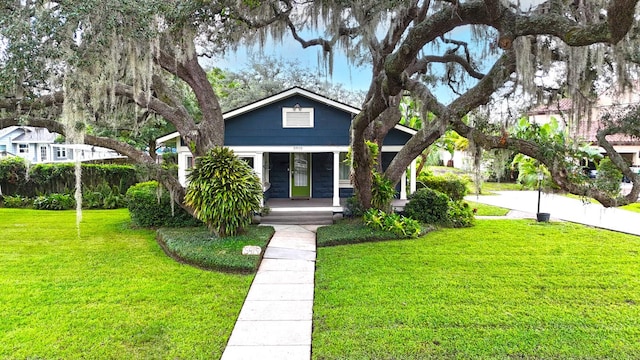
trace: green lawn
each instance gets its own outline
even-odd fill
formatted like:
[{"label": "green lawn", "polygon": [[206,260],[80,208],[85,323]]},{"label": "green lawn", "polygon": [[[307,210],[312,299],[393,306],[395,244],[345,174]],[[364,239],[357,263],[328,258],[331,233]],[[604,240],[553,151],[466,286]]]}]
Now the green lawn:
[{"label": "green lawn", "polygon": [[636,202],[637,203],[633,203],[620,207],[622,209],[634,212],[640,212],[640,203]]},{"label": "green lawn", "polygon": [[84,211],[79,238],[75,225],[75,213],[70,211],[59,212],[9,209],[0,209],[0,359],[217,359],[221,356],[253,277],[204,271],[178,263],[166,256],[154,240],[155,232],[147,230],[133,230],[129,228],[129,219],[127,210]]},{"label": "green lawn", "polygon": [[477,209],[476,216],[506,216],[510,209],[489,205],[470,201],[466,201],[472,209]]},{"label": "green lawn", "polygon": [[479,220],[474,228],[438,230],[418,239],[318,248],[314,310],[313,359],[633,359],[640,354],[640,260],[640,238],[566,223],[540,224],[525,220]]}]

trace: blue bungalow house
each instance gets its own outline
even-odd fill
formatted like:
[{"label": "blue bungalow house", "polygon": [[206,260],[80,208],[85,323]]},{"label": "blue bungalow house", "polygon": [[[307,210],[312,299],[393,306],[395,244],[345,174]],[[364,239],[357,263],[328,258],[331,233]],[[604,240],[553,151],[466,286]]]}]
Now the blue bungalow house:
[{"label": "blue bungalow house", "polygon": [[[354,193],[349,177],[349,165],[344,163],[349,148],[351,119],[361,110],[303,89],[296,87],[223,114],[225,121],[225,144],[251,165],[262,182],[266,199],[325,199],[335,208],[340,207],[340,199],[349,197]],[[387,136],[381,149],[383,167],[387,166],[396,154],[416,131],[398,124]],[[179,180],[185,187],[187,170],[194,165],[192,154],[176,132],[159,138],[158,145],[176,142],[179,170]],[[406,199],[408,184],[411,191],[415,191],[415,175],[408,180],[403,178],[399,187],[399,199]]]}]

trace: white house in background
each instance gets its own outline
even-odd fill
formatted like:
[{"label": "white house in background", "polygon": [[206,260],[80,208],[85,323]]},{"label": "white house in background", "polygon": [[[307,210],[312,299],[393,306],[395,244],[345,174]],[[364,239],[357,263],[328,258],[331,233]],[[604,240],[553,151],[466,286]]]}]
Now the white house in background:
[{"label": "white house in background", "polygon": [[[636,88],[621,94],[615,94],[612,92],[606,92],[599,96],[593,106],[577,121],[572,120],[573,116],[573,103],[571,99],[562,99],[553,103],[537,107],[529,112],[529,118],[534,122],[540,124],[548,123],[552,117],[556,119],[561,126],[569,127],[569,132],[572,137],[581,139],[592,144],[597,147],[597,141],[596,136],[600,123],[601,117],[608,111],[640,103],[640,94]],[[635,139],[629,136],[616,134],[607,137],[607,140],[613,145],[614,149],[626,159],[630,166],[636,167],[640,166],[640,139]],[[600,152],[605,153],[604,149],[599,148]]]},{"label": "white house in background", "polygon": [[0,157],[9,156],[18,156],[23,158],[33,164],[42,163],[67,162],[78,160],[83,161],[113,159],[124,157],[114,151],[104,148],[81,144],[60,144],[54,143],[59,134],[49,132],[47,128],[41,128],[26,126],[11,126],[0,130]]}]

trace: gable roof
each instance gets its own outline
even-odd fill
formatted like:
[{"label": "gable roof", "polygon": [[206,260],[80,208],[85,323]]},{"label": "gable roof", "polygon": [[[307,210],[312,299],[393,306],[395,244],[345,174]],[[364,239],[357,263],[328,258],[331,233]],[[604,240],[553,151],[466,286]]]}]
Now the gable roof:
[{"label": "gable roof", "polygon": [[9,127],[1,129],[0,130],[0,138],[2,138],[5,136],[9,134],[18,128],[18,126],[9,126]]},{"label": "gable roof", "polygon": [[55,133],[51,133],[48,129],[44,128],[29,127],[25,126],[20,128],[25,131],[24,133],[14,138],[13,141],[15,143],[53,143],[57,136]]},{"label": "gable roof", "polygon": [[[321,104],[333,107],[348,113],[355,115],[360,113],[360,109],[326,97],[321,95],[299,87],[294,87],[265,98],[232,110],[223,113],[223,119],[226,120],[255,110],[296,95],[306,97]],[[175,132],[156,139],[156,143],[163,143],[179,136],[179,132]],[[394,128],[413,136],[417,131],[406,126],[396,124]]]},{"label": "gable roof", "polygon": [[293,87],[268,97],[226,112],[222,115],[225,120],[251,111],[296,95],[300,95],[311,99],[317,102],[340,109],[341,110],[354,114],[358,114],[361,110],[346,104],[331,99],[321,95],[299,87]]}]

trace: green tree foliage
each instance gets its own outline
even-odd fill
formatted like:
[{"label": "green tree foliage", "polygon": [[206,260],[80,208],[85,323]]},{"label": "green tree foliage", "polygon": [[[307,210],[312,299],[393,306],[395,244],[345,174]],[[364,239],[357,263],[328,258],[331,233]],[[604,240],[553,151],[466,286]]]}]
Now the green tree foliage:
[{"label": "green tree foliage", "polygon": [[604,157],[598,164],[597,169],[598,171],[595,182],[596,186],[603,191],[607,192],[611,197],[616,198],[620,196],[621,187],[622,175],[621,171],[616,167],[608,157]]},{"label": "green tree foliage", "polygon": [[213,232],[222,237],[239,234],[251,223],[253,214],[259,210],[263,193],[260,181],[251,168],[246,162],[239,159],[228,147],[215,147],[204,156],[196,159],[196,165],[188,176],[189,183],[185,197],[185,202],[195,210],[196,217],[205,223]]},{"label": "green tree foliage", "polygon": [[556,187],[551,172],[545,163],[555,163],[567,170],[567,176],[573,184],[587,184],[591,182],[584,173],[582,164],[585,160],[594,162],[601,158],[600,154],[587,143],[571,138],[566,131],[560,127],[556,119],[552,118],[548,123],[542,124],[530,123],[527,118],[520,118],[512,130],[516,138],[540,144],[540,158],[534,158],[520,153],[515,156],[511,168],[518,171],[518,182],[526,187],[533,188],[538,186],[538,174],[543,174],[543,187]]},{"label": "green tree foliage", "polygon": [[421,186],[433,189],[441,192],[445,194],[455,201],[461,201],[467,195],[469,180],[452,174],[438,175],[421,174],[417,179]]}]

